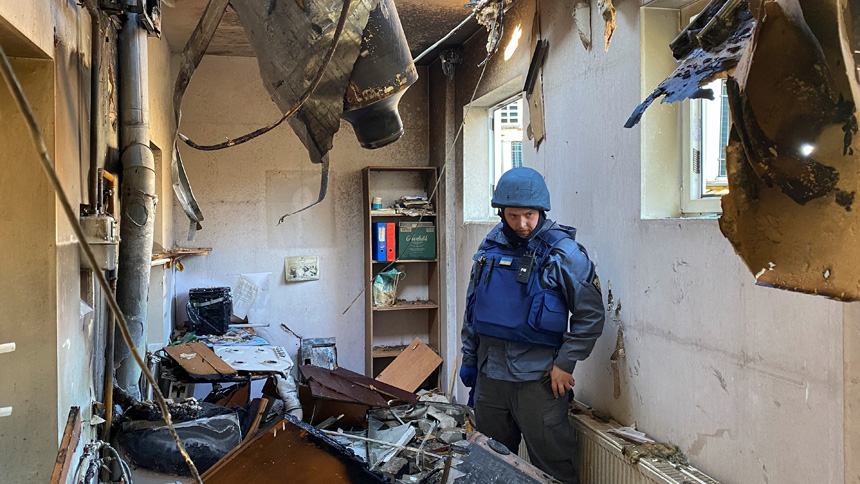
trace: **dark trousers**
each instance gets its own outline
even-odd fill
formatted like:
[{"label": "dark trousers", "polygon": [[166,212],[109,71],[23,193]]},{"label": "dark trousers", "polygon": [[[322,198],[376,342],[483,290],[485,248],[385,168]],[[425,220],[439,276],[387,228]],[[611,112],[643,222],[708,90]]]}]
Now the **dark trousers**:
[{"label": "dark trousers", "polygon": [[477,430],[489,437],[502,443],[515,454],[518,450],[522,434],[525,441],[532,464],[564,483],[578,484],[579,480],[573,459],[576,451],[572,428],[568,419],[569,400],[567,394],[555,399],[553,395],[549,378],[528,382],[511,382],[492,379],[479,374],[475,390],[475,410]]}]

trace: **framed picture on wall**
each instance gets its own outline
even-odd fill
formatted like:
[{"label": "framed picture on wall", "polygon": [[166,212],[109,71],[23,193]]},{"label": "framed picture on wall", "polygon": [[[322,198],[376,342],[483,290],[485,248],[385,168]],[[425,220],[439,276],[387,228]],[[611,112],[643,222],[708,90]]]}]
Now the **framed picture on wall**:
[{"label": "framed picture on wall", "polygon": [[287,283],[295,282],[319,280],[319,256],[296,256],[285,258],[285,278]]}]

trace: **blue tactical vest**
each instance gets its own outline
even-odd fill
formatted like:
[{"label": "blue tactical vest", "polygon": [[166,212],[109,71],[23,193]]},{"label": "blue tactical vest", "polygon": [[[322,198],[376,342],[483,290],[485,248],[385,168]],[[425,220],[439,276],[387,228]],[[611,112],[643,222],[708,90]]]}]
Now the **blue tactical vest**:
[{"label": "blue tactical vest", "polygon": [[[493,241],[487,240],[474,257],[475,265],[472,276],[473,282],[473,293],[467,304],[467,314],[474,329],[477,334],[506,340],[558,348],[562,343],[562,336],[568,329],[569,309],[564,295],[558,289],[545,289],[541,287],[539,280],[551,251],[560,241],[571,237],[567,232],[557,229],[549,229],[537,235],[526,245],[517,249]],[[526,282],[517,282],[517,273],[530,265],[530,273]],[[527,263],[531,254],[531,264]]]}]

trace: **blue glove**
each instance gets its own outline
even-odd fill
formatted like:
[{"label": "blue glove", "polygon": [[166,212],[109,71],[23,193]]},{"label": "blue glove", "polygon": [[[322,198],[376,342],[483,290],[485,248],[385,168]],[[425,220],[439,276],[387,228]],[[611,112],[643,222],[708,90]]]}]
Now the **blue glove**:
[{"label": "blue glove", "polygon": [[474,402],[474,395],[475,389],[476,388],[472,387],[470,389],[469,396],[467,404],[468,407],[473,408],[475,407]]},{"label": "blue glove", "polygon": [[459,375],[462,382],[466,387],[474,387],[476,383],[477,375],[477,367],[462,366],[460,369]]}]

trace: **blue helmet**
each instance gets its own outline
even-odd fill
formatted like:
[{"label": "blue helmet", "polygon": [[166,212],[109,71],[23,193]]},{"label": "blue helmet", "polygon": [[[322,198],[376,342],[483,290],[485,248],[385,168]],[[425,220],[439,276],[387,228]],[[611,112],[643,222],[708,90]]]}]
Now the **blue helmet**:
[{"label": "blue helmet", "polygon": [[492,199],[491,206],[497,208],[507,207],[534,208],[543,211],[550,211],[550,195],[545,182],[541,174],[532,168],[524,167],[517,167],[503,173],[496,186]]}]

